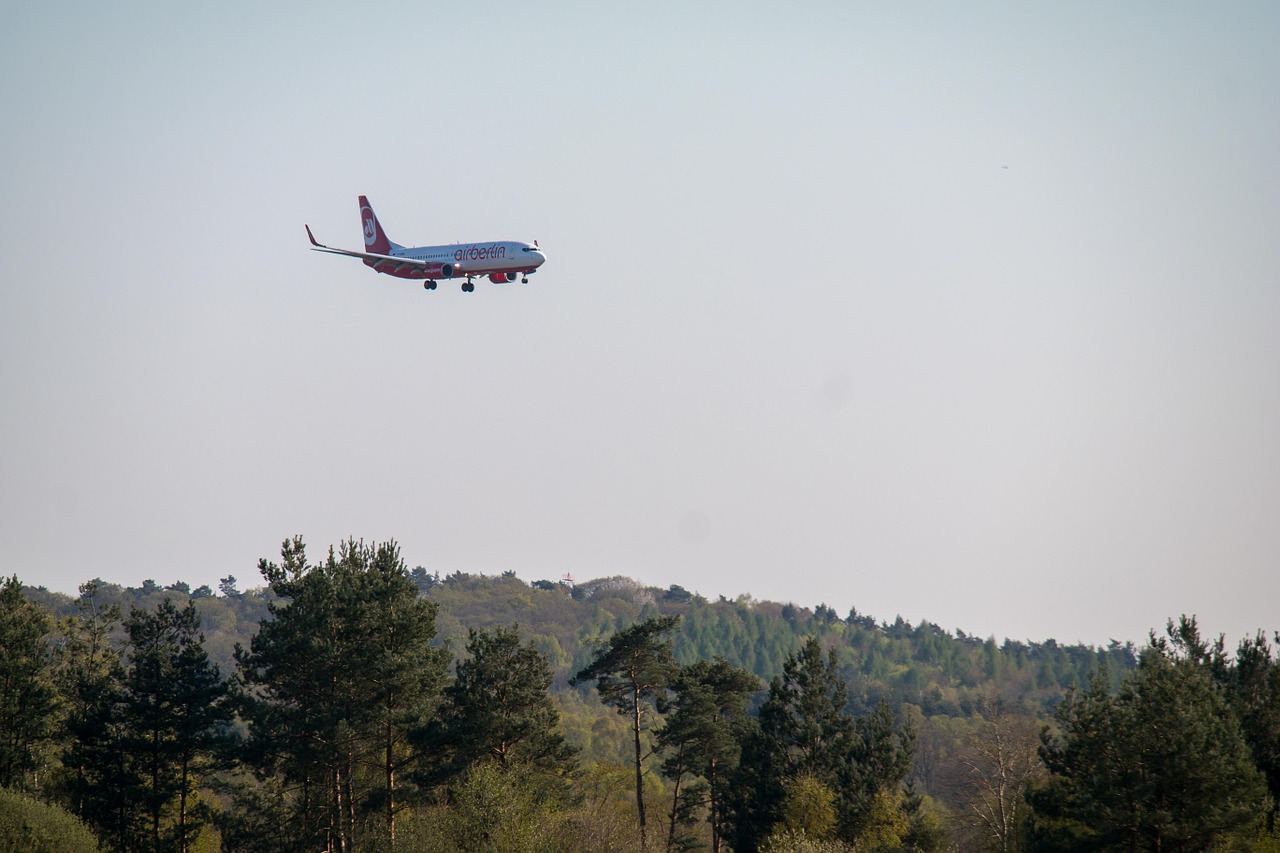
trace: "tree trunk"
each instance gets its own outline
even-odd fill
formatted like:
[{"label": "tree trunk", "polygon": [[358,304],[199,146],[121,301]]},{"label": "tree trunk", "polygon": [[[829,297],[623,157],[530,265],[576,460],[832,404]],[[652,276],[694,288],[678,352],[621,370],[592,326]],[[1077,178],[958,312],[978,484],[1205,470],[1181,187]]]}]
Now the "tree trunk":
[{"label": "tree trunk", "polygon": [[679,811],[679,800],[683,775],[683,757],[684,747],[682,743],[678,756],[679,762],[674,780],[674,784],[668,837],[666,851],[671,853],[675,845],[676,828]]},{"label": "tree trunk", "polygon": [[387,810],[388,832],[390,843],[393,850],[395,845],[395,802],[394,798],[395,786],[393,729],[389,716],[386,728],[385,755],[385,780],[387,795]]},{"label": "tree trunk", "polygon": [[186,827],[187,799],[187,790],[189,771],[189,759],[184,753],[181,763],[181,785],[179,793],[179,809],[178,828],[180,849],[181,853],[188,853],[188,843]]},{"label": "tree trunk", "polygon": [[709,787],[708,795],[709,801],[709,819],[712,836],[712,853],[720,853],[721,843],[719,821],[719,803],[716,796],[716,759],[712,758],[709,765],[708,783]]},{"label": "tree trunk", "polygon": [[159,731],[153,728],[152,737],[151,776],[152,816],[152,835],[153,851],[160,851],[160,817],[161,807],[158,800],[159,780]]},{"label": "tree trunk", "polygon": [[641,850],[646,849],[646,824],[643,794],[641,739],[641,716],[640,693],[639,685],[637,683],[633,689],[633,724],[635,764],[636,798],[641,838]]},{"label": "tree trunk", "polygon": [[354,799],[354,756],[349,752],[346,757],[346,765],[343,783],[344,789],[344,800],[346,813],[343,823],[343,831],[344,851],[355,851],[355,824],[356,826]]}]

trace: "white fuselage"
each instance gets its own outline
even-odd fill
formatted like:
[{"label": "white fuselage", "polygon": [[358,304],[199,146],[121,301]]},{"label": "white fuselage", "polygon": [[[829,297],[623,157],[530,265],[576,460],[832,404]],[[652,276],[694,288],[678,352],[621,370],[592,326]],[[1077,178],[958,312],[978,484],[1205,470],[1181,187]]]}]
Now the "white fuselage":
[{"label": "white fuselage", "polygon": [[441,246],[409,247],[394,246],[388,254],[394,257],[402,257],[440,265],[451,264],[454,269],[453,276],[482,275],[499,272],[531,272],[545,262],[545,256],[537,246],[528,243],[511,241],[486,243],[464,243]]}]

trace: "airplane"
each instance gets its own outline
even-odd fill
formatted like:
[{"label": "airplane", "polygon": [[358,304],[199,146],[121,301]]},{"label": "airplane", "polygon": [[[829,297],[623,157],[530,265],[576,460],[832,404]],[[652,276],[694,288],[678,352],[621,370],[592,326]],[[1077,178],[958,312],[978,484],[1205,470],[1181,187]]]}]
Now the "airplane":
[{"label": "airplane", "polygon": [[417,247],[405,247],[388,240],[365,195],[358,196],[366,252],[361,252],[335,248],[318,243],[307,224],[306,229],[313,250],[360,258],[375,271],[403,278],[423,280],[425,290],[436,290],[438,279],[465,278],[461,288],[465,293],[474,291],[474,278],[487,276],[492,283],[499,284],[514,282],[519,277],[523,284],[545,261],[545,255],[537,243],[508,241]]}]

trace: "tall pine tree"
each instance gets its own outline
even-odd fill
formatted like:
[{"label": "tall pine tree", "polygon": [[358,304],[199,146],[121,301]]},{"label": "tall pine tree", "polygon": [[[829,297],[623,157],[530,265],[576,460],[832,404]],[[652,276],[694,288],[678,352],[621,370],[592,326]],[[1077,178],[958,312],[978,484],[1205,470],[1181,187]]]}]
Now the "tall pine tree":
[{"label": "tall pine tree", "polygon": [[53,620],[41,608],[28,602],[23,593],[23,586],[15,575],[0,585],[0,787],[20,789],[25,788],[28,774],[39,767],[41,749],[53,732],[57,694],[51,678],[52,661],[49,640]]},{"label": "tall pine tree", "polygon": [[738,765],[740,750],[739,739],[746,725],[746,700],[761,684],[754,675],[732,666],[721,656],[711,661],[697,661],[680,669],[672,684],[673,699],[665,709],[667,713],[664,726],[657,734],[658,745],[668,753],[661,770],[673,783],[668,849],[682,849],[690,841],[680,836],[679,827],[691,823],[695,809],[705,805],[711,830],[713,853],[719,853],[722,843],[724,802],[730,777]]},{"label": "tall pine tree", "polygon": [[137,834],[137,813],[133,806],[133,793],[142,785],[125,736],[124,673],[120,650],[112,637],[122,618],[119,606],[100,602],[101,583],[95,580],[80,586],[76,613],[62,625],[66,640],[59,669],[68,698],[67,731],[69,742],[62,760],[65,775],[63,787],[72,812],[94,828],[107,846],[123,850]]},{"label": "tall pine tree", "polygon": [[665,616],[644,620],[612,635],[589,664],[575,675],[571,683],[595,681],[600,698],[630,720],[634,749],[635,796],[640,830],[642,850],[647,843],[645,806],[643,794],[644,755],[642,734],[645,730],[646,709],[652,709],[657,698],[665,693],[677,671],[669,635],[679,623],[679,616]]},{"label": "tall pine tree", "polygon": [[[124,680],[126,742],[136,765],[138,780],[134,801],[146,819],[146,848],[154,851],[175,850],[185,853],[200,825],[188,812],[198,768],[213,750],[215,738],[232,717],[218,669],[205,654],[194,604],[189,602],[181,611],[166,598],[154,612],[134,610],[125,622],[130,648],[130,665]],[[176,808],[176,817],[168,817]]]},{"label": "tall pine tree", "polygon": [[277,782],[290,820],[280,844],[297,849],[319,848],[340,853],[356,849],[359,817],[381,814],[381,836],[393,841],[404,785],[401,770],[418,760],[408,733],[424,724],[434,709],[447,666],[447,652],[434,646],[436,605],[420,598],[394,542],[371,546],[349,540],[317,567],[308,563],[301,537],[284,542],[281,565],[260,561],[260,572],[283,602],[270,605],[273,618],[262,623],[248,650],[236,649],[251,735],[245,754],[263,778]]}]

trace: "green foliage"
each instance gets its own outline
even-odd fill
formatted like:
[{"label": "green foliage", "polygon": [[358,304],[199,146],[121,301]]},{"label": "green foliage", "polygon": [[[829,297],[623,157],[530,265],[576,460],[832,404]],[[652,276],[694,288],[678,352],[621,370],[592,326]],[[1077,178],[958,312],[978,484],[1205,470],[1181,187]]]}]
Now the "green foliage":
[{"label": "green foliage", "polygon": [[424,839],[426,851],[445,853],[548,853],[564,849],[560,843],[560,828],[565,818],[557,799],[544,796],[542,788],[531,781],[522,771],[492,763],[473,766],[451,791],[450,808],[437,816],[431,827],[432,840]]},{"label": "green foliage", "polygon": [[[782,604],[743,597],[710,601],[694,592],[686,602],[681,592],[647,587],[629,579],[616,577],[585,581],[574,587],[555,582],[533,587],[513,577],[433,573],[422,570],[420,588],[440,608],[436,618],[439,644],[463,645],[471,628],[490,629],[519,622],[524,636],[546,655],[553,671],[553,690],[563,690],[572,674],[589,663],[599,641],[647,615],[681,616],[681,624],[672,636],[674,657],[681,665],[719,657],[767,681],[780,673],[783,661],[799,649],[805,636],[812,635],[837,651],[842,676],[850,687],[850,711],[867,712],[880,703],[917,705],[928,716],[969,716],[978,703],[997,694],[1016,699],[1029,713],[1049,711],[1063,696],[1063,683],[1084,685],[1100,662],[1107,662],[1115,682],[1137,663],[1132,645],[1113,643],[1106,648],[979,638],[957,631],[953,634],[925,621],[914,627],[900,619],[885,625],[854,609],[846,619],[832,621],[832,608],[791,606],[784,619]],[[246,646],[278,597],[270,586],[240,591],[233,583],[216,596],[185,595],[172,587],[128,588],[97,581],[99,605],[154,610],[166,596],[180,608],[193,599],[200,614],[210,660],[226,672],[235,670],[234,646]],[[75,599],[28,586],[24,594],[53,613],[64,617],[74,611]]]},{"label": "green foliage", "polygon": [[447,779],[488,760],[506,767],[521,766],[524,773],[539,775],[550,788],[556,785],[555,779],[571,772],[576,764],[575,753],[558,730],[560,717],[547,691],[553,679],[545,658],[530,645],[521,645],[517,627],[470,632],[466,650],[468,657],[458,663],[454,682],[444,689],[444,703],[439,716],[425,732],[426,751],[432,754],[437,768],[436,779]]},{"label": "green foliage", "polygon": [[44,803],[20,793],[0,788],[0,853],[97,853],[100,849],[98,841],[84,824],[62,808]]},{"label": "green foliage", "polygon": [[770,835],[759,848],[761,853],[856,853],[856,849],[836,839],[816,839],[800,831],[780,829]]},{"label": "green foliage", "polygon": [[[1239,716],[1242,730],[1259,770],[1263,773],[1270,793],[1266,822],[1267,833],[1277,833],[1277,814],[1280,809],[1280,663],[1264,635],[1259,631],[1255,637],[1242,639],[1237,649],[1234,667],[1219,671],[1218,680],[1225,685],[1229,701]],[[1280,643],[1280,633],[1275,642]]]},{"label": "green foliage", "polygon": [[963,728],[954,761],[951,766],[951,790],[959,807],[960,821],[967,831],[963,833],[966,844],[976,849],[1012,853],[1025,849],[1026,797],[1031,787],[1044,779],[1046,771],[1038,753],[1040,727],[1035,720],[1015,713],[1001,701],[980,706],[978,716]]},{"label": "green foliage", "polygon": [[[965,849],[1021,849],[1018,783],[1012,768],[979,761],[979,747],[995,738],[984,711],[1001,701],[1020,732],[1037,726],[1073,685],[1078,708],[1094,680],[1117,706],[1143,682],[1149,714],[1167,707],[1162,739],[1178,740],[1174,724],[1205,690],[1181,681],[1183,669],[1197,670],[1218,704],[1192,719],[1234,720],[1247,748],[1244,763],[1259,767],[1274,792],[1280,753],[1280,681],[1272,646],[1262,634],[1242,643],[1232,660],[1221,641],[1206,644],[1186,619],[1144,653],[1141,671],[1132,645],[1115,643],[1103,648],[980,638],[929,623],[879,622],[854,610],[843,620],[830,608],[721,597],[713,602],[680,587],[652,589],[625,578],[527,585],[515,577],[407,572],[394,547],[347,542],[317,567],[307,563],[300,539],[283,549],[281,566],[261,565],[267,588],[240,590],[229,575],[214,593],[179,581],[130,589],[92,581],[78,600],[37,588],[19,589],[36,614],[58,613],[42,676],[61,692],[23,772],[85,817],[114,849],[154,839],[155,791],[177,792],[161,812],[160,848],[176,842],[184,790],[195,822],[216,819],[218,834],[206,832],[199,843],[244,851],[337,848],[383,851],[425,848],[454,813],[456,792],[484,765],[519,767],[518,786],[541,792],[553,778],[557,801],[537,800],[556,828],[541,836],[561,850],[634,850],[643,801],[669,803],[653,837],[665,834],[668,849],[718,842],[721,802],[733,790],[732,829],[750,828],[737,853],[768,844],[827,844],[784,829],[788,787],[806,773],[835,795],[837,843],[860,849],[940,850],[943,822],[951,833],[960,814],[973,814],[979,776],[1008,788],[1009,831],[1000,842],[952,834],[948,841]],[[221,768],[195,761],[186,785],[168,757],[158,763],[137,738],[150,712],[138,696],[160,696],[157,679],[145,674],[118,610],[132,611],[136,620],[178,621],[190,602],[201,620],[207,665],[233,660],[237,640],[242,647],[237,730],[246,740]],[[571,688],[569,675],[587,675],[614,641],[668,619],[657,646],[684,670],[636,700],[620,667],[598,692]],[[1036,812],[1037,841],[1050,848],[1105,849],[1099,813],[1080,812],[1058,777],[1037,787],[1035,797],[1058,810]],[[1223,850],[1262,850],[1274,842],[1275,798],[1267,815],[1246,807],[1212,836]],[[1179,765],[1136,736],[1112,741],[1114,751],[1139,749],[1143,767],[1167,767],[1190,788],[1209,786],[1196,767]],[[731,691],[730,705],[717,705],[714,670],[775,680],[766,696],[752,684]],[[1213,808],[1205,794],[1166,809],[1176,845],[1199,850],[1200,839],[1179,840],[1177,825]],[[551,761],[545,774],[527,753],[546,734],[564,738],[543,755],[581,749],[579,770]],[[1187,742],[1226,758],[1241,756],[1194,725]],[[1151,654],[1166,659],[1173,688],[1145,674]],[[451,685],[447,677],[448,643],[467,647]],[[1073,733],[1060,717],[1049,739],[1064,749]],[[438,754],[451,769],[442,775],[419,774]],[[1234,797],[1257,805],[1259,788],[1245,784]],[[448,731],[450,738],[428,744],[413,733]],[[926,798],[901,785],[912,752],[911,780]],[[174,713],[151,715],[177,732]],[[644,771],[661,758],[662,775]]]},{"label": "green foliage", "polygon": [[677,671],[670,640],[665,638],[679,623],[678,615],[648,619],[616,633],[597,652],[592,662],[574,676],[573,682],[594,681],[601,699],[631,720],[634,749],[635,791],[642,849],[646,842],[646,819],[644,798],[642,733],[645,727],[645,711],[670,685]]},{"label": "green foliage", "polygon": [[218,730],[230,721],[231,711],[226,702],[226,687],[204,651],[195,606],[190,602],[180,611],[167,599],[153,612],[135,610],[125,622],[130,644],[130,666],[123,681],[121,729],[124,751],[134,763],[136,782],[125,789],[129,809],[137,809],[139,819],[144,819],[146,846],[155,851],[168,848],[184,851],[203,825],[189,809],[195,792],[195,777],[215,749]]},{"label": "green foliage", "polygon": [[784,784],[784,793],[781,809],[780,827],[787,833],[817,840],[828,840],[834,837],[837,822],[836,795],[832,790],[815,776],[805,773],[787,780]]},{"label": "green foliage", "polygon": [[1252,825],[1260,813],[1265,789],[1235,717],[1209,671],[1213,663],[1195,648],[1177,640],[1168,644],[1154,640],[1116,695],[1110,693],[1105,672],[1094,678],[1087,691],[1069,694],[1057,716],[1062,732],[1060,738],[1047,738],[1041,753],[1052,777],[1033,797],[1039,850],[1210,850],[1230,834]]},{"label": "green foliage", "polygon": [[348,540],[320,566],[309,565],[300,537],[284,542],[281,565],[260,562],[260,571],[284,604],[271,604],[272,619],[263,622],[248,651],[237,649],[241,677],[248,688],[240,700],[251,731],[244,756],[262,776],[280,784],[288,815],[289,843],[300,847],[350,844],[372,813],[380,814],[386,839],[393,840],[405,786],[401,771],[418,760],[408,734],[426,723],[436,704],[447,666],[447,652],[434,646],[436,605],[420,597],[394,543],[369,546]]},{"label": "green foliage", "polygon": [[51,678],[52,662],[49,639],[53,622],[43,609],[28,602],[23,594],[22,585],[14,575],[0,585],[0,787],[24,788],[29,773],[40,766],[40,752],[53,733],[55,721],[53,715],[57,702],[57,694]]},{"label": "green foliage", "polygon": [[[743,670],[732,667],[722,657],[711,661],[698,661],[680,669],[672,683],[673,700],[661,704],[660,709],[667,713],[665,724],[657,733],[657,746],[668,754],[662,765],[662,774],[673,781],[668,847],[674,849],[692,842],[679,828],[693,825],[697,811],[703,806],[707,807],[713,850],[718,850],[723,831],[724,807],[729,781],[739,762],[740,738],[746,728],[746,703],[749,695],[759,687],[758,679]],[[686,777],[705,780],[686,785]]]},{"label": "green foliage", "polygon": [[63,776],[60,788],[72,811],[88,822],[111,847],[122,848],[134,834],[135,817],[129,793],[143,784],[127,745],[124,685],[125,676],[120,649],[114,639],[121,619],[119,605],[102,603],[100,583],[91,581],[81,585],[75,614],[66,618],[62,625],[65,641],[60,670],[69,711],[65,722],[68,745],[62,758]]},{"label": "green foliage", "polygon": [[892,791],[881,789],[874,796],[863,827],[858,836],[859,846],[869,850],[898,850],[910,831],[910,818],[906,806],[906,798],[900,790]]},{"label": "green foliage", "polygon": [[835,652],[829,649],[825,657],[817,638],[812,638],[784,663],[782,674],[774,679],[758,717],[758,728],[744,737],[741,764],[734,783],[733,824],[736,850],[754,851],[782,821],[788,781],[808,775],[836,794],[836,837],[852,844],[871,826],[872,810],[878,794],[900,786],[910,768],[914,742],[910,728],[897,729],[888,708],[882,707],[868,716],[854,718],[846,713],[847,689],[838,673]]}]

